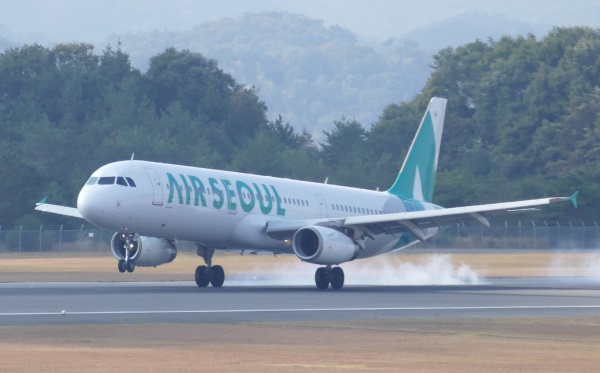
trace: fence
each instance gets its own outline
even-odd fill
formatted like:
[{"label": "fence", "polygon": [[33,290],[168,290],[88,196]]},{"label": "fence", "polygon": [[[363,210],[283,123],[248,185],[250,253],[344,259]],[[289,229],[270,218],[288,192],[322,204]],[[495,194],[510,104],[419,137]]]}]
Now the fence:
[{"label": "fence", "polygon": [[80,229],[63,229],[63,225],[58,229],[47,229],[43,226],[40,226],[36,229],[25,228],[21,225],[18,229],[8,230],[3,230],[0,226],[0,252],[37,252],[60,251],[88,251],[105,250],[108,246],[114,232],[112,232],[97,228],[90,228],[85,225],[81,225]]},{"label": "fence", "polygon": [[596,222],[587,225],[583,222],[568,222],[564,224],[557,222],[519,222],[513,225],[506,223],[488,228],[482,226],[472,227],[461,225],[450,226],[443,232],[433,237],[421,245],[430,248],[465,248],[532,249],[595,249],[600,248],[600,228]]},{"label": "fence", "polygon": [[[475,227],[460,225],[449,226],[442,232],[423,243],[419,244],[421,247],[437,249],[458,249],[481,248],[504,249],[593,249],[600,248],[600,228],[596,222],[587,225],[582,222],[569,222],[562,224],[555,222],[550,223],[544,222],[539,223],[530,221],[510,224],[496,225],[489,228],[479,226]],[[4,230],[0,226],[0,252],[37,252],[60,251],[103,251],[107,249],[114,232],[103,230],[98,228],[82,225],[77,229],[48,229],[42,226],[35,229],[25,228],[21,225],[18,229]]]}]

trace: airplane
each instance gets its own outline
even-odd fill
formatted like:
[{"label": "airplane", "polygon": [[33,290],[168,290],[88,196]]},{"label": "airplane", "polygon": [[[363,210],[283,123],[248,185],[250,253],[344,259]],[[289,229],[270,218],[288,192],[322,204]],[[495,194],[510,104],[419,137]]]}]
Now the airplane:
[{"label": "airplane", "polygon": [[37,204],[36,210],[81,218],[98,227],[116,232],[112,238],[110,247],[120,272],[133,272],[136,266],[153,267],[172,262],[177,254],[177,241],[195,242],[198,254],[205,262],[195,270],[195,282],[200,287],[221,287],[225,279],[224,268],[212,263],[213,254],[218,250],[296,255],[301,261],[319,265],[314,275],[317,289],[342,289],[346,277],[339,264],[398,251],[427,239],[456,223],[474,222],[490,227],[489,218],[498,215],[535,211],[540,206],[570,200],[576,208],[578,191],[569,197],[558,197],[449,208],[444,208],[432,202],[447,100],[435,97],[429,103],[403,164],[393,185],[387,191],[375,191],[328,184],[137,160],[119,161],[102,166],[93,173],[79,193],[76,207],[47,204],[47,197]]}]

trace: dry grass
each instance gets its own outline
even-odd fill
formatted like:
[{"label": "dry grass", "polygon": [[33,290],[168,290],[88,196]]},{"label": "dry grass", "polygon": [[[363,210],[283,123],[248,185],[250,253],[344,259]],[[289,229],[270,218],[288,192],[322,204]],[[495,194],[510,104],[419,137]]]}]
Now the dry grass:
[{"label": "dry grass", "polygon": [[[115,259],[108,253],[29,253],[27,254],[0,254],[0,282],[55,281],[128,281],[191,280],[196,266],[203,263],[200,257],[186,253],[180,254],[173,263],[153,268],[137,268],[133,274],[121,274],[117,272]],[[559,253],[555,252],[513,253],[462,253],[449,255],[452,262],[458,264],[465,263],[481,277],[535,277],[558,276],[589,276],[594,274],[589,271],[595,269],[593,263],[600,264],[600,254],[576,252]],[[241,256],[237,254],[220,253],[215,255],[214,262],[223,266],[229,274],[260,274],[265,268],[301,264],[295,256]],[[378,266],[386,264],[415,263],[424,263],[435,254],[412,253],[401,253],[395,255],[385,256],[354,262],[359,266],[363,263],[368,264],[376,270]]]},{"label": "dry grass", "polygon": [[94,325],[47,327],[1,327],[0,358],[3,372],[103,372],[112,371],[133,372],[198,371],[202,370],[242,372],[353,371],[467,372],[596,372],[600,363],[600,318],[579,319],[490,319],[371,321],[268,323],[230,325],[214,324],[171,325]]}]

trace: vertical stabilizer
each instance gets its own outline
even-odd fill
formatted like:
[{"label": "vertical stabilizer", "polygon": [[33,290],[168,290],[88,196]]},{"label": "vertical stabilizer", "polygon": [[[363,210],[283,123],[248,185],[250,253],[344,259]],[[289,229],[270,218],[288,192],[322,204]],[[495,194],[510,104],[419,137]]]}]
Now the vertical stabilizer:
[{"label": "vertical stabilizer", "polygon": [[428,202],[432,201],[433,194],[444,121],[447,99],[434,97],[431,100],[411,145],[402,167],[395,182],[388,192],[402,198]]}]

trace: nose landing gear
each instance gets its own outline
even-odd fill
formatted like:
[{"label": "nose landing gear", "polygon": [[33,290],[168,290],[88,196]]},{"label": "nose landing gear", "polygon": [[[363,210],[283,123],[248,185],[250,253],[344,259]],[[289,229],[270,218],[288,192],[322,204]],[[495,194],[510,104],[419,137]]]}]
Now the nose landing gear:
[{"label": "nose landing gear", "polygon": [[135,254],[137,250],[138,244],[138,234],[121,234],[122,238],[124,239],[123,250],[125,255],[125,259],[119,259],[117,266],[120,273],[128,272],[130,273],[135,270],[135,260],[131,258],[131,254]]}]

